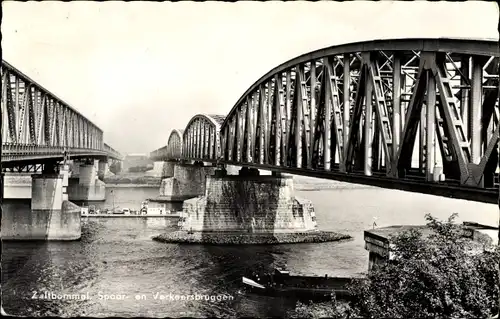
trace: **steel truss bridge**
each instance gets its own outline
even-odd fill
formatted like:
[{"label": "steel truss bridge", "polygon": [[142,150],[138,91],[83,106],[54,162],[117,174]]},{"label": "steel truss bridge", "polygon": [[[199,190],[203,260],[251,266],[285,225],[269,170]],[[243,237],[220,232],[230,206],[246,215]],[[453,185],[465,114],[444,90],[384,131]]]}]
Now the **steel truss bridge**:
[{"label": "steel truss bridge", "polygon": [[111,147],[104,143],[102,130],[66,103],[8,63],[2,60],[1,70],[2,76],[2,96],[1,107],[2,117],[1,126],[2,139],[1,158],[2,170],[15,170],[20,171],[32,169],[44,164],[62,160],[66,158],[87,158],[122,160],[122,155]]},{"label": "steel truss bridge", "polygon": [[240,98],[226,116],[195,115],[183,130],[173,130],[166,146],[150,153],[153,160],[199,161],[259,168],[296,174],[494,203],[498,197],[498,141],[499,137],[498,74],[498,41],[438,38],[434,39],[403,39],[370,41],[335,46],[307,53],[277,66],[254,83]]}]

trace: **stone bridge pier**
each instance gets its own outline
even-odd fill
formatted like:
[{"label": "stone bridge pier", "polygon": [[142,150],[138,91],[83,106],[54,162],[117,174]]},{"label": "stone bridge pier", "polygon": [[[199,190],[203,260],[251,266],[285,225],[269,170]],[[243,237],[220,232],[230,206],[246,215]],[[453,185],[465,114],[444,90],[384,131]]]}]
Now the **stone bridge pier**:
[{"label": "stone bridge pier", "polygon": [[228,175],[226,169],[219,169],[212,175],[206,178],[204,196],[187,200],[183,203],[183,210],[180,220],[181,230],[199,232],[221,232],[265,234],[284,233],[300,233],[318,230],[313,205],[309,200],[302,199],[295,197],[294,192],[293,177],[274,173],[270,175],[260,175],[259,170],[242,167],[237,175]]},{"label": "stone bridge pier", "polygon": [[107,163],[105,161],[102,165],[98,160],[87,160],[80,162],[73,162],[72,169],[72,173],[68,185],[68,196],[70,201],[105,201],[105,183],[99,179],[100,172],[103,177],[106,170]]},{"label": "stone bridge pier", "polygon": [[196,163],[192,164],[186,163],[176,163],[172,166],[172,162],[165,162],[164,168],[167,167],[164,171],[166,175],[172,174],[172,176],[163,179],[161,183],[159,196],[155,200],[164,201],[173,201],[171,202],[182,201],[205,194],[205,188],[206,176],[213,174],[215,170],[215,166],[207,166],[202,163]]},{"label": "stone bridge pier", "polygon": [[177,162],[175,161],[154,161],[153,166],[152,175],[155,176],[163,178],[173,177],[174,175],[174,168]]},{"label": "stone bridge pier", "polygon": [[98,163],[98,169],[97,173],[99,180],[104,181],[105,177],[107,177],[111,175],[115,175],[110,171],[108,161],[104,160],[99,160]]},{"label": "stone bridge pier", "polygon": [[2,213],[2,223],[1,234],[2,240],[75,240],[81,238],[80,208],[69,201],[67,191],[69,171],[68,165],[63,165],[60,169],[57,164],[45,164],[42,174],[36,174],[32,175],[31,195],[31,211],[27,212],[15,210],[4,210]]}]

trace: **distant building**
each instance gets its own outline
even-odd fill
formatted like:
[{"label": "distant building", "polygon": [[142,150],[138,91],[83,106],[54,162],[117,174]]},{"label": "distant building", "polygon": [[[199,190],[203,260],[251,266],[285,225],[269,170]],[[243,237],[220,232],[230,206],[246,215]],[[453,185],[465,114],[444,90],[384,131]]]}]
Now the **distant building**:
[{"label": "distant building", "polygon": [[151,200],[148,202],[148,206],[147,213],[150,214],[165,214],[170,213],[167,208],[167,203],[165,202],[156,202]]},{"label": "distant building", "polygon": [[149,169],[152,169],[153,165],[153,161],[149,158],[148,154],[128,154],[124,157],[122,165],[122,171],[125,172],[138,172],[143,171],[143,172]]}]

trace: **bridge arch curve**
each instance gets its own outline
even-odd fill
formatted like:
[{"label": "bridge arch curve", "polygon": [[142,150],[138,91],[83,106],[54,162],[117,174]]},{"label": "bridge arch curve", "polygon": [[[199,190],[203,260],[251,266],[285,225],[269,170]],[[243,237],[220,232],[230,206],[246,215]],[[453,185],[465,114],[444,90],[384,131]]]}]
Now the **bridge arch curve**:
[{"label": "bridge arch curve", "polygon": [[220,156],[220,127],[225,117],[224,115],[204,114],[197,114],[190,119],[183,133],[183,148],[182,155],[184,159],[212,162],[217,161]]}]

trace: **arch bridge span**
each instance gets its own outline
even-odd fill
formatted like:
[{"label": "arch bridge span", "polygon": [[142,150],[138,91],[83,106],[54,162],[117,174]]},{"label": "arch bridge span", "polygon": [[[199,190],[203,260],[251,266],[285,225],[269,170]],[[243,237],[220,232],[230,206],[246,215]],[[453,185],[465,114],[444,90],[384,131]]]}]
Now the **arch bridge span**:
[{"label": "arch bridge span", "polygon": [[198,114],[191,119],[184,130],[183,140],[186,142],[183,145],[183,158],[187,160],[210,162],[216,162],[220,155],[220,126],[224,120],[225,116],[221,115]]},{"label": "arch bridge span", "polygon": [[313,176],[353,181],[394,188],[422,188],[434,186],[448,190],[454,187],[474,192],[479,188],[496,202],[498,155],[497,145],[499,132],[498,118],[498,42],[482,40],[434,39],[406,39],[362,42],[337,46],[311,52],[286,62],[270,71],[251,86],[236,103],[221,126],[221,156],[224,163],[253,166]]},{"label": "arch bridge span", "polygon": [[177,161],[182,159],[182,155],[183,135],[184,129],[173,129],[170,134],[168,140],[167,145],[164,146],[150,153],[150,158],[155,161],[164,161],[162,160]]},{"label": "arch bridge span", "polygon": [[168,140],[168,144],[150,153],[150,158],[156,161],[176,161],[180,160],[210,162],[216,162],[220,155],[220,126],[224,119],[224,115],[202,114],[198,114],[192,117],[184,129],[173,129]]},{"label": "arch bridge span", "polygon": [[[498,143],[499,133],[498,82],[498,42],[490,40],[437,38],[433,39],[396,39],[361,42],[335,46],[307,53],[284,63],[271,70],[246,90],[220,124],[220,131],[205,131],[210,121],[199,115],[192,118],[184,133],[183,158],[195,160],[217,159],[224,164],[254,167],[297,174],[489,202],[496,202],[498,193]],[[220,141],[220,148],[214,147]]]}]

